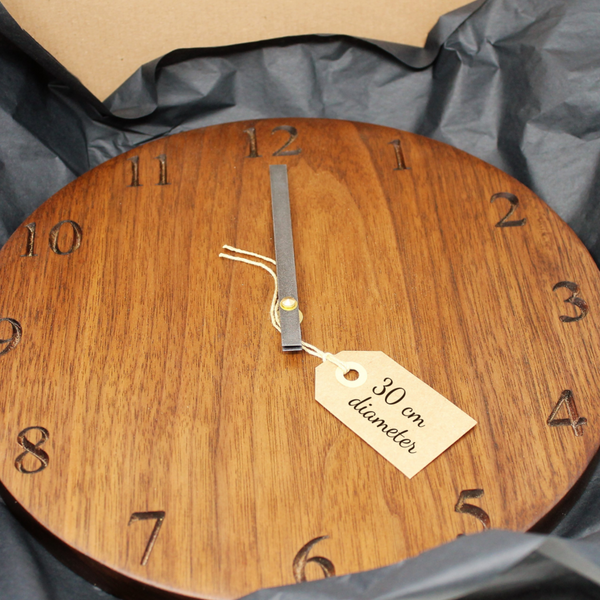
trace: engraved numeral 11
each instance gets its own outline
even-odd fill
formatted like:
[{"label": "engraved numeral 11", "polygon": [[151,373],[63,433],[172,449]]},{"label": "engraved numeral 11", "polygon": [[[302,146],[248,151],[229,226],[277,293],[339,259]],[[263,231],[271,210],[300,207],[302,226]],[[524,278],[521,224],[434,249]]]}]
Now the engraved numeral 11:
[{"label": "engraved numeral 11", "polygon": [[[134,156],[127,159],[131,164],[131,182],[129,187],[141,187],[139,168],[139,156]],[[155,185],[169,185],[167,174],[167,157],[165,154],[161,154],[155,158],[159,161],[159,182]]]}]

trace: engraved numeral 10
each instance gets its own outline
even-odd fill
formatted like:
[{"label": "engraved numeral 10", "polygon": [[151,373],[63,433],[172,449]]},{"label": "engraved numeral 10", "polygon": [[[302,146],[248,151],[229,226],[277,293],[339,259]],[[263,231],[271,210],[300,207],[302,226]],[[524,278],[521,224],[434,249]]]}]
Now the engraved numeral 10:
[{"label": "engraved numeral 10", "polygon": [[[49,244],[51,251],[58,255],[68,255],[76,251],[81,246],[82,238],[82,230],[80,225],[71,220],[63,220],[54,226],[51,230],[49,236]],[[36,223],[31,223],[24,226],[27,231],[27,237],[25,254],[21,255],[23,257],[32,257],[36,256],[35,249]],[[58,240],[61,228],[68,224],[72,229],[72,237],[70,246],[62,248],[59,247]]]},{"label": "engraved numeral 10", "polygon": [[[127,159],[131,164],[131,182],[129,187],[141,187],[139,172],[139,156],[134,156]],[[159,161],[159,179],[156,185],[169,185],[167,174],[167,157],[164,153],[154,158]]]}]

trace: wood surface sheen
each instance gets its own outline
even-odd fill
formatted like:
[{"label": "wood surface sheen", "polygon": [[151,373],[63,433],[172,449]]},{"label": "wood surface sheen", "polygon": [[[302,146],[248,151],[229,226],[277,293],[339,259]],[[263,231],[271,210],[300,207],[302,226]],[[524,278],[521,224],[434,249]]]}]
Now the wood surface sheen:
[{"label": "wood surface sheen", "polygon": [[[528,189],[497,169],[446,145],[389,128],[336,121],[288,119],[227,124],[157,140],[90,171],[50,199],[25,222],[36,223],[35,256],[25,256],[28,230],[21,226],[2,250],[0,260],[0,317],[16,319],[24,329],[20,344],[0,357],[0,478],[11,494],[38,522],[71,547],[113,571],[160,589],[199,598],[234,598],[263,587],[294,583],[292,560],[303,545],[315,537],[329,535],[310,552],[330,559],[339,575],[387,565],[483,528],[478,518],[454,511],[462,489],[484,489],[483,497],[468,501],[488,513],[492,527],[526,531],[551,509],[575,483],[596,451],[599,439],[600,279],[596,266],[574,233]],[[287,163],[304,340],[326,351],[381,350],[478,421],[478,425],[410,481],[314,400],[314,371],[320,360],[305,353],[284,354],[267,314],[274,283],[264,270],[218,258],[222,244],[274,256],[268,164]],[[15,469],[19,432],[32,425],[48,429],[48,467],[33,475]],[[578,438],[571,427],[549,427],[547,419],[565,389],[571,389],[580,415],[589,421]],[[52,227],[64,220],[76,221],[82,228],[81,247],[67,256],[53,253],[47,240]],[[559,317],[581,313],[565,300],[571,292],[552,287],[563,280],[577,283],[590,308],[586,318],[565,324]],[[133,512],[165,511],[165,518],[146,566],[139,564],[156,521],[128,522]],[[509,208],[508,200],[489,201],[498,192],[515,193],[520,203],[511,219],[528,219],[522,227],[496,227]],[[302,149],[298,155],[273,157],[289,136],[278,125],[296,126],[298,138],[287,150]],[[157,185],[161,154],[168,158],[168,185]],[[249,158],[249,127],[255,127],[259,158]],[[73,228],[62,226],[57,247],[69,248]],[[400,139],[406,170],[396,170],[395,139]],[[132,156],[139,156],[139,187],[131,187]],[[315,563],[306,566],[309,580],[323,575]],[[41,463],[28,454],[22,464],[31,471]],[[10,324],[1,322],[0,338],[11,337]],[[36,444],[39,431],[25,434]]]}]

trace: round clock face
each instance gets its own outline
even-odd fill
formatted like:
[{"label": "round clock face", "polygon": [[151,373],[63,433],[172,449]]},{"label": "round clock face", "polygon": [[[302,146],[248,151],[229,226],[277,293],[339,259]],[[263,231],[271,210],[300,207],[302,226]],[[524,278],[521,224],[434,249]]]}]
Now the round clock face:
[{"label": "round clock face", "polygon": [[[491,166],[441,143],[387,128],[339,121],[289,119],[227,124],[160,139],[114,159],[79,178],[40,207],[2,248],[0,264],[0,405],[0,476],[7,494],[60,543],[113,577],[112,592],[127,595],[132,582],[195,598],[235,598],[259,588],[381,567],[486,527],[527,530],[556,505],[582,473],[599,445],[600,277],[591,257],[570,229],[528,189]],[[326,351],[382,351],[478,422],[473,428],[410,480],[315,400],[315,370],[321,360],[304,352],[285,353],[268,316],[274,281],[264,270],[218,257],[224,244],[274,258],[269,166],[286,164],[303,339]]]}]

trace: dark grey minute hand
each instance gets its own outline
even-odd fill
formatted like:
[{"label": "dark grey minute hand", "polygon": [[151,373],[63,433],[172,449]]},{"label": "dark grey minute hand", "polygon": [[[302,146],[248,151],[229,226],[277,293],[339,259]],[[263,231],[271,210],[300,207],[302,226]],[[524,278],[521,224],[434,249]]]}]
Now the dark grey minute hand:
[{"label": "dark grey minute hand", "polygon": [[277,273],[279,306],[282,347],[283,351],[302,351],[302,344],[299,313],[295,263],[291,219],[289,191],[286,165],[270,165],[270,171],[271,193]]}]

